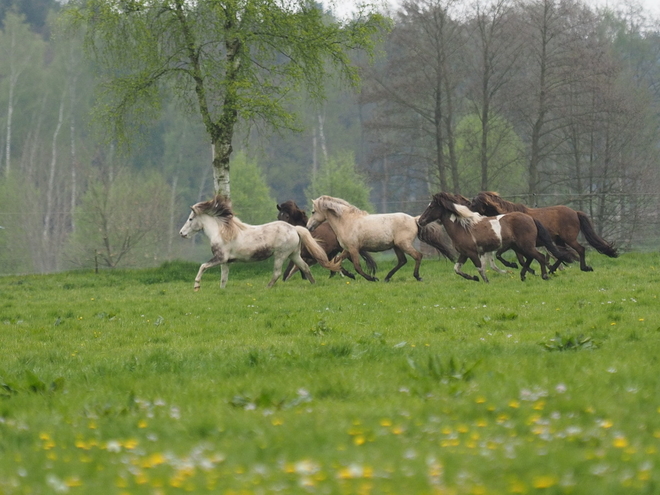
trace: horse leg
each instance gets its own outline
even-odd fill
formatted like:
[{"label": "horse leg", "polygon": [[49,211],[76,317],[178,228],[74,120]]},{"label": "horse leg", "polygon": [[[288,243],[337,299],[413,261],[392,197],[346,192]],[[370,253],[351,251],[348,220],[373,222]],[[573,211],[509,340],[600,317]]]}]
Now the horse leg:
[{"label": "horse leg", "polygon": [[302,276],[303,274],[303,279],[306,279],[310,281],[310,283],[314,284],[315,280],[311,273],[309,266],[302,258],[298,252],[294,252],[290,257],[291,262],[295,264],[298,269],[300,269]]},{"label": "horse leg", "polygon": [[227,263],[222,263],[221,266],[221,287],[223,290],[226,286],[228,280],[229,270],[229,264]]},{"label": "horse leg", "polygon": [[[491,252],[485,254],[482,260],[482,265],[487,258],[490,267],[495,271],[502,274],[506,274],[508,272],[502,269],[497,266],[495,262],[493,256]],[[501,259],[501,253],[499,250],[496,254],[497,258],[506,266],[505,260]]]},{"label": "horse leg", "polygon": [[526,273],[531,271],[529,267],[534,258],[539,262],[541,268],[541,276],[544,280],[548,280],[548,275],[546,269],[546,265],[547,265],[545,256],[534,247],[533,247],[526,252],[521,253],[521,257],[524,254],[526,260],[521,271],[521,281],[525,281],[526,277]]},{"label": "horse leg", "polygon": [[366,280],[375,282],[379,279],[364,272],[360,265],[359,253],[357,249],[353,248],[345,251],[340,255],[340,259],[345,259],[349,256],[356,271],[366,279]]},{"label": "horse leg", "polygon": [[[580,263],[580,267],[581,271],[593,271],[592,267],[586,264],[586,260],[585,253],[586,251],[584,247],[575,240],[571,242],[567,242],[568,245],[578,253]],[[557,264],[561,263],[558,260]]]},{"label": "horse leg", "polygon": [[[287,281],[298,270],[293,261],[290,261],[287,267],[284,271],[282,277],[283,281]],[[305,275],[301,270],[301,276],[303,280],[305,279]]]},{"label": "horse leg", "polygon": [[[475,257],[470,257],[471,260],[479,272],[482,278],[485,283],[489,283],[489,281],[486,275],[486,270],[485,266],[482,262],[481,258],[478,256],[473,256]],[[474,281],[478,281],[478,277],[474,277]]]},{"label": "horse leg", "polygon": [[[222,263],[219,259],[213,258],[207,262],[202,264],[199,269],[194,281],[194,291],[200,291],[201,280],[203,273],[208,269],[218,265]],[[221,285],[221,288],[224,288],[224,285]],[[226,280],[225,283],[226,285]]]},{"label": "horse leg", "polygon": [[280,255],[276,255],[274,260],[274,264],[273,275],[267,286],[269,288],[273,287],[282,273],[282,268],[285,258]]},{"label": "horse leg", "polygon": [[397,264],[387,275],[384,280],[385,282],[389,282],[393,274],[397,272],[401,267],[407,263],[406,257],[403,251],[395,245],[393,249],[397,257]]},{"label": "horse leg", "polygon": [[479,281],[479,277],[469,275],[463,272],[461,269],[463,265],[468,258],[465,254],[461,254],[458,258],[457,262],[455,263],[454,268],[455,273],[469,280]]}]

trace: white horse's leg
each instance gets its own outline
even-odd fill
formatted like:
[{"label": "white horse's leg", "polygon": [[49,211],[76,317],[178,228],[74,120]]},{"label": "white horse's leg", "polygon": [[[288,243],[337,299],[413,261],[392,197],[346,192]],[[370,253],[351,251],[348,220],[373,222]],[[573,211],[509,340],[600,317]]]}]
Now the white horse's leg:
[{"label": "white horse's leg", "polygon": [[229,267],[228,263],[225,263],[221,264],[221,282],[220,286],[223,290],[225,288],[228,280],[229,268]]},{"label": "white horse's leg", "polygon": [[272,287],[278,280],[282,273],[282,268],[285,258],[278,254],[276,254],[274,258],[274,267],[273,274],[272,278],[266,287]]},{"label": "white horse's leg", "polygon": [[485,264],[486,259],[487,260],[489,265],[492,269],[498,273],[505,274],[507,273],[507,271],[500,268],[496,265],[493,254],[492,252],[487,252],[482,258],[482,264]]},{"label": "white horse's leg", "polygon": [[203,264],[200,267],[194,282],[194,291],[200,291],[201,280],[203,273],[208,269],[216,266],[222,262],[218,260],[213,259]]},{"label": "white horse's leg", "polygon": [[[308,265],[302,258],[299,252],[295,251],[289,258],[296,266],[299,269],[304,273],[306,279],[310,281],[311,284],[315,283],[315,280],[311,273],[310,269]],[[293,273],[296,270],[292,270]]]}]

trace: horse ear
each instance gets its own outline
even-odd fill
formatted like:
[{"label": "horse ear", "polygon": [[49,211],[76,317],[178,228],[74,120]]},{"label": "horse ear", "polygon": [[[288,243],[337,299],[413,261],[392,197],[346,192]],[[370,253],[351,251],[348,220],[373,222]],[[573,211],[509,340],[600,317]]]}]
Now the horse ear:
[{"label": "horse ear", "polygon": [[278,211],[281,211],[281,208],[279,204],[276,204]]}]

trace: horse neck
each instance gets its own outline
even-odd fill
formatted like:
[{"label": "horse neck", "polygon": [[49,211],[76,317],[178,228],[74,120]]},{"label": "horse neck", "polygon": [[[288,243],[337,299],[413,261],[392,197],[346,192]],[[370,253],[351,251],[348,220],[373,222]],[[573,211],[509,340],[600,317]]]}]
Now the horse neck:
[{"label": "horse neck", "polygon": [[208,215],[204,215],[202,221],[204,233],[213,244],[221,243],[223,244],[229,241],[235,237],[235,235],[230,235],[231,231],[243,230],[249,226],[241,222],[241,221],[234,217],[228,220],[228,223],[232,223],[234,225],[229,225],[219,218]]}]

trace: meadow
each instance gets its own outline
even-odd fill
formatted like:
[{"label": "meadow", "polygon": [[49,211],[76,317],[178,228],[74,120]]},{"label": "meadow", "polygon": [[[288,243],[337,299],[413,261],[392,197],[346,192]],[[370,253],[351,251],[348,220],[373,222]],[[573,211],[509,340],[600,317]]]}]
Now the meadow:
[{"label": "meadow", "polygon": [[[422,282],[414,281],[410,262],[388,284],[328,277],[322,268],[312,267],[317,283],[313,286],[297,277],[267,290],[272,264],[232,265],[226,290],[219,289],[219,268],[207,271],[198,294],[191,289],[198,265],[175,261],[154,269],[0,277],[0,494],[164,494],[187,493],[255,494],[286,493],[371,494],[603,494],[660,493],[660,253],[627,253],[613,260],[589,251],[588,260],[596,271],[584,274],[574,265],[544,281],[532,275],[523,284],[516,273],[505,275],[489,272],[490,284],[471,282],[454,275],[451,262],[425,258],[421,268]],[[394,262],[381,258],[378,274],[382,279]]]}]

